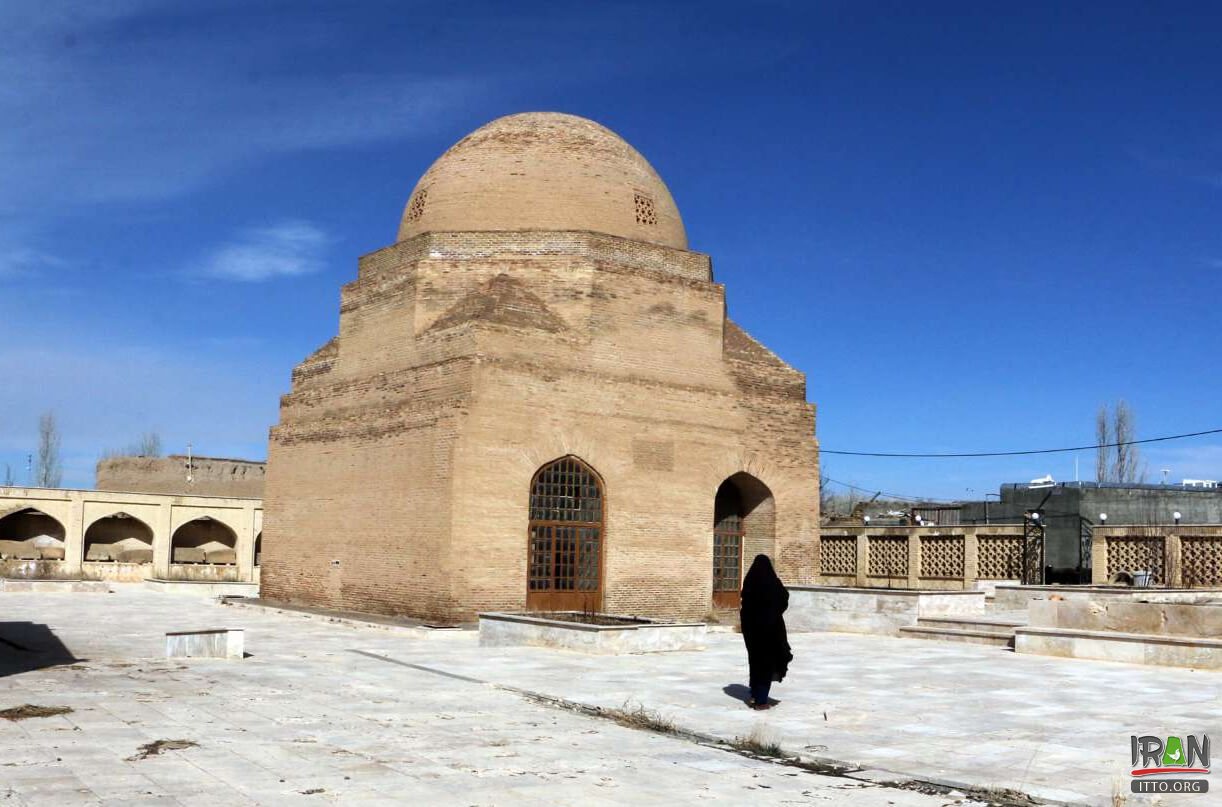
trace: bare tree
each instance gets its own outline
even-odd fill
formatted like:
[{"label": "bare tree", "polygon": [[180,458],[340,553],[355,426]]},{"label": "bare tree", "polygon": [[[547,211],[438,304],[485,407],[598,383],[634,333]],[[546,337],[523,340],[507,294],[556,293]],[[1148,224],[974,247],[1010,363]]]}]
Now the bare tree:
[{"label": "bare tree", "polygon": [[1139,449],[1132,443],[1136,440],[1135,417],[1128,403],[1122,399],[1116,402],[1114,410],[1110,413],[1106,405],[1101,406],[1096,417],[1096,440],[1097,444],[1096,471],[1096,482],[1132,483],[1145,481],[1147,467],[1141,462]]},{"label": "bare tree", "polygon": [[38,487],[50,488],[59,487],[62,481],[62,464],[60,454],[61,441],[55,416],[53,412],[48,411],[39,418],[39,444],[34,484]]},{"label": "bare tree", "polygon": [[1101,405],[1096,416],[1096,441],[1097,445],[1096,466],[1096,482],[1104,482],[1109,481],[1109,459],[1107,446],[1112,442],[1107,405]]},{"label": "bare tree", "polygon": [[136,448],[136,455],[144,457],[162,457],[162,446],[161,439],[158,433],[154,431],[152,432],[146,432],[141,438]]},{"label": "bare tree", "polygon": [[2,483],[0,481],[0,486],[11,487],[15,486],[15,482],[12,471],[11,465],[6,463],[5,466],[5,472]]},{"label": "bare tree", "polygon": [[162,442],[159,433],[151,431],[145,433],[136,441],[130,444],[125,448],[107,448],[102,451],[99,458],[103,460],[121,457],[159,457],[163,456]]},{"label": "bare tree", "polygon": [[1112,476],[1119,482],[1130,481],[1133,447],[1126,445],[1126,441],[1133,439],[1133,432],[1134,426],[1131,413],[1125,401],[1121,400],[1116,403],[1113,415],[1113,430],[1115,437],[1113,468]]}]

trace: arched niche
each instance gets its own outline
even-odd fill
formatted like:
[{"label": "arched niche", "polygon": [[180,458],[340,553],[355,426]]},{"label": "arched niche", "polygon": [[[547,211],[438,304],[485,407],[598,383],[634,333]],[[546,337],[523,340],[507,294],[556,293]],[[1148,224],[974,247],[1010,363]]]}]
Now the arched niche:
[{"label": "arched niche", "polygon": [[109,562],[145,564],[153,562],[153,530],[144,521],[124,512],[118,512],[94,521],[84,533],[84,561],[89,562]]},{"label": "arched niche", "polygon": [[208,516],[201,516],[184,523],[174,531],[171,540],[171,562],[177,564],[237,565],[237,537],[235,532],[225,524]]},{"label": "arched niche", "polygon": [[760,553],[773,554],[775,538],[775,502],[771,490],[759,479],[744,471],[732,475],[722,482],[715,495],[714,508],[712,575],[713,573],[713,605],[722,608],[737,608],[740,602],[741,584],[744,569],[744,558]]},{"label": "arched niche", "polygon": [[65,541],[66,531],[63,524],[51,516],[33,507],[27,507],[8,514],[0,519],[0,558],[20,560],[63,560],[65,556]]}]

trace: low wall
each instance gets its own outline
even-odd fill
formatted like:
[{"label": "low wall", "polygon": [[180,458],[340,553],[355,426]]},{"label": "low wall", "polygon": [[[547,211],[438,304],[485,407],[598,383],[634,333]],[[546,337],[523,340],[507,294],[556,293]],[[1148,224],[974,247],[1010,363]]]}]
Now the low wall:
[{"label": "low wall", "polygon": [[0,562],[0,577],[11,579],[74,579],[80,576],[71,573],[67,563],[62,560],[29,560],[7,559]]},{"label": "low wall", "polygon": [[1137,588],[1126,586],[1067,585],[1039,586],[1027,586],[1012,584],[1006,584],[995,587],[993,603],[996,609],[1003,610],[1023,610],[1028,608],[1029,603],[1057,598],[1067,602],[1084,602],[1102,603],[1112,601],[1156,600],[1184,602],[1199,602],[1222,598],[1222,589],[1169,589]]},{"label": "low wall", "polygon": [[1113,601],[1108,602],[1074,601],[1034,601],[1029,604],[1029,626],[1034,627],[1054,627],[1075,630],[1120,632],[1121,633],[1222,639],[1222,605],[1167,602]]},{"label": "low wall", "polygon": [[58,580],[30,579],[26,580],[0,579],[0,591],[11,592],[71,593],[87,592],[92,593],[108,593],[111,589],[107,583],[100,581],[76,580]]},{"label": "low wall", "polygon": [[505,613],[480,613],[479,618],[480,646],[534,646],[564,649],[587,653],[605,655],[631,654],[704,649],[707,626],[702,623],[667,623],[645,622],[621,625],[593,625]]},{"label": "low wall", "polygon": [[1015,652],[1059,657],[1120,662],[1157,666],[1187,667],[1197,669],[1222,670],[1222,640],[1109,632],[1075,631],[1058,628],[1016,628],[1015,637]]},{"label": "low wall", "polygon": [[237,582],[241,580],[237,566],[228,564],[187,563],[181,564],[173,563],[169,565],[168,575],[163,579],[172,580],[198,582]]},{"label": "low wall", "polygon": [[973,589],[979,581],[1007,581],[1021,578],[1022,525],[970,525],[922,527],[860,525],[849,527],[822,528],[820,535],[819,583],[826,586],[877,587],[951,591]]},{"label": "low wall", "polygon": [[1137,589],[1130,587],[1104,586],[1080,586],[1002,584],[995,586],[993,604],[997,610],[1025,610],[1030,602],[1050,599],[1054,595],[1068,601],[1098,601],[1112,599],[1131,600]]},{"label": "low wall", "polygon": [[1105,584],[1119,573],[1150,572],[1156,585],[1174,588],[1222,587],[1222,525],[1182,525],[1119,525],[1093,528],[1091,544],[1092,583]]},{"label": "low wall", "polygon": [[876,588],[854,588],[834,586],[791,586],[789,608],[785,616],[787,628],[791,632],[825,631],[899,636],[900,627],[916,625],[919,617],[938,616],[975,615],[985,614],[985,593],[981,591],[939,591],[883,590]]},{"label": "low wall", "polygon": [[1030,603],[1030,626],[1015,629],[1015,651],[1020,653],[1115,661],[1162,666],[1181,666],[1205,669],[1222,669],[1222,604],[1111,600],[1101,601],[1034,601]]},{"label": "low wall", "polygon": [[85,579],[92,580],[104,580],[118,582],[140,582],[152,576],[153,572],[153,563],[134,563],[98,562],[84,561],[82,565],[81,577]]},{"label": "low wall", "polygon": [[145,588],[158,591],[186,594],[208,597],[227,595],[245,597],[257,597],[259,593],[259,586],[257,582],[235,581],[231,582],[187,580],[171,580],[151,578],[144,581]]}]

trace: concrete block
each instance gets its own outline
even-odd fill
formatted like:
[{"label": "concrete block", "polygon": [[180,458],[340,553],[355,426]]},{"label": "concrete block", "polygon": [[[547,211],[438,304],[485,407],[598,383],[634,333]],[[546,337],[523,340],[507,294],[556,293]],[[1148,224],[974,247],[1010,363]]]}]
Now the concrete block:
[{"label": "concrete block", "polygon": [[209,597],[226,595],[248,597],[258,597],[260,590],[259,582],[231,581],[218,581],[168,580],[157,578],[150,578],[145,580],[145,588],[164,592]]},{"label": "concrete block", "polygon": [[1148,634],[1167,634],[1165,623],[1165,610],[1171,606],[1163,606],[1133,602],[1115,602],[1106,605],[1106,614],[1101,628],[1091,627],[1087,629],[1101,629],[1125,633]]},{"label": "concrete block", "polygon": [[172,563],[203,563],[206,559],[206,554],[204,550],[200,548],[186,547],[178,547],[173,549],[172,558]]},{"label": "concrete block", "polygon": [[240,629],[211,629],[207,630],[172,632],[166,633],[166,657],[171,658],[215,658],[240,659],[244,657],[244,631]]},{"label": "concrete block", "polygon": [[1194,638],[1042,627],[1019,627],[1015,634],[1015,652],[1023,653],[1161,666],[1178,666],[1217,670],[1222,668],[1222,641],[1215,639]]},{"label": "concrete block", "polygon": [[855,588],[826,586],[792,586],[790,590],[790,606],[786,616],[787,627],[792,632],[822,631],[892,635],[898,635],[900,627],[916,625],[920,616],[984,614],[985,596],[983,591],[886,590],[875,588]]},{"label": "concrete block", "polygon": [[612,655],[704,649],[707,626],[702,623],[678,624],[641,621],[635,624],[611,625],[590,625],[518,614],[482,613],[479,617],[480,646],[536,646],[558,648],[603,655]]},{"label": "concrete block", "polygon": [[1222,639],[1222,605],[1202,604],[1166,604],[1164,631],[1169,635]]}]

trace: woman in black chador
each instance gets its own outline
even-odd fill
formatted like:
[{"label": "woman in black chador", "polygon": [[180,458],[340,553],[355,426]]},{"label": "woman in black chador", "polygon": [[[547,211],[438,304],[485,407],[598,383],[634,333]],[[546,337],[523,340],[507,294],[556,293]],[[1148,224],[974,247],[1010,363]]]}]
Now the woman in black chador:
[{"label": "woman in black chador", "polygon": [[783,614],[787,608],[789,595],[776,573],[769,558],[762,553],[755,558],[743,581],[741,592],[740,623],[748,655],[751,698],[747,703],[751,708],[759,710],[771,708],[768,697],[771,683],[783,681],[792,657],[787,637]]}]

